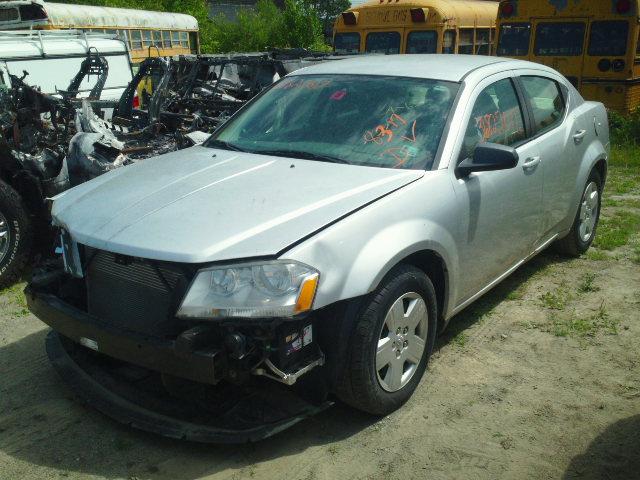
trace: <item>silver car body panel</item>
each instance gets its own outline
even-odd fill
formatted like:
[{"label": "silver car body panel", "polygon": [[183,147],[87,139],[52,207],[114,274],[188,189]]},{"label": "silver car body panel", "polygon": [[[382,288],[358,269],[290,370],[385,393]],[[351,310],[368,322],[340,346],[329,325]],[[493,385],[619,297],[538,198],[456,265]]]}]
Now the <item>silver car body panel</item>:
[{"label": "silver car body panel", "polygon": [[[228,261],[272,255],[309,264],[321,272],[314,309],[372,292],[391,269],[413,253],[428,251],[439,255],[446,267],[446,295],[443,316],[445,321],[571,228],[586,179],[596,162],[608,159],[609,137],[606,113],[601,104],[585,102],[569,82],[550,68],[528,62],[477,56],[409,55],[359,58],[330,62],[296,71],[293,76],[313,73],[390,75],[433,78],[463,83],[448,124],[434,169],[426,172],[383,169],[251,155],[195,147],[116,171],[67,192],[53,204],[54,221],[68,230],[77,242],[129,255],[192,263]],[[456,162],[476,96],[496,80],[523,75],[547,76],[563,84],[568,93],[566,118],[558,127],[517,147],[521,163],[511,170],[474,173],[462,180],[455,177]],[[523,161],[540,156],[540,161],[535,169],[523,168]],[[587,130],[579,143],[572,137],[582,130]]]}]

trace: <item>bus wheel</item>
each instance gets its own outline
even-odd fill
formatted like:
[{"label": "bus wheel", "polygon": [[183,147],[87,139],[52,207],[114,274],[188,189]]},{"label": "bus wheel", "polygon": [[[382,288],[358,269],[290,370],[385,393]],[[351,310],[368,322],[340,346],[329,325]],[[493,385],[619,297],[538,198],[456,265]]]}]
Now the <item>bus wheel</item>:
[{"label": "bus wheel", "polygon": [[15,190],[0,180],[0,288],[4,288],[16,282],[19,278],[30,256],[32,239],[31,222],[29,216],[19,195]]}]

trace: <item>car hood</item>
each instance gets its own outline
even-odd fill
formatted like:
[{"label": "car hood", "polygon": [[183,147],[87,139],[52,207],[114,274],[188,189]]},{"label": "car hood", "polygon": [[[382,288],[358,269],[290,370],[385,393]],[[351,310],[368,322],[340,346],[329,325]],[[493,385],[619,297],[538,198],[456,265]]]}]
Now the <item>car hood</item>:
[{"label": "car hood", "polygon": [[77,242],[96,248],[132,256],[178,262],[195,263],[276,255],[294,243],[361,207],[423,176],[423,171],[366,167],[225,151],[196,146],[150,159],[115,170],[66,192],[55,198],[52,212],[54,224],[65,228]]}]

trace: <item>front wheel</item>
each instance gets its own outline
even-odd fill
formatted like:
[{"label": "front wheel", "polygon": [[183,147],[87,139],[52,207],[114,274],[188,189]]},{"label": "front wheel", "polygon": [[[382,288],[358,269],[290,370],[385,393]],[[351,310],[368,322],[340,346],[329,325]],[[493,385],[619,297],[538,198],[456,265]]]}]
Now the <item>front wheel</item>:
[{"label": "front wheel", "polygon": [[343,370],[338,395],[345,402],[361,410],[374,414],[388,414],[403,405],[413,393],[425,371],[435,341],[437,310],[435,291],[430,279],[420,270],[412,266],[399,266],[390,272],[379,287],[366,302],[357,318],[350,341],[348,358]]},{"label": "front wheel", "polygon": [[576,257],[582,254],[588,250],[594,240],[599,219],[601,204],[602,180],[599,173],[594,170],[591,173],[585,185],[578,210],[569,234],[557,242],[557,250],[561,253],[570,256]]}]

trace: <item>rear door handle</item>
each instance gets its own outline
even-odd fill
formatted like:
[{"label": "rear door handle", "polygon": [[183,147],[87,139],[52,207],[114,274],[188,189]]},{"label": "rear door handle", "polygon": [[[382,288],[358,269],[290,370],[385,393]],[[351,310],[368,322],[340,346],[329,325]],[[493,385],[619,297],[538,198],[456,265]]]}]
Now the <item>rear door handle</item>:
[{"label": "rear door handle", "polygon": [[525,160],[522,166],[522,167],[525,171],[529,171],[534,169],[539,165],[541,161],[541,157],[540,156],[536,156],[534,157],[530,157]]},{"label": "rear door handle", "polygon": [[583,129],[582,130],[578,130],[573,136],[574,141],[576,145],[579,145],[583,140],[587,133],[587,131]]}]

